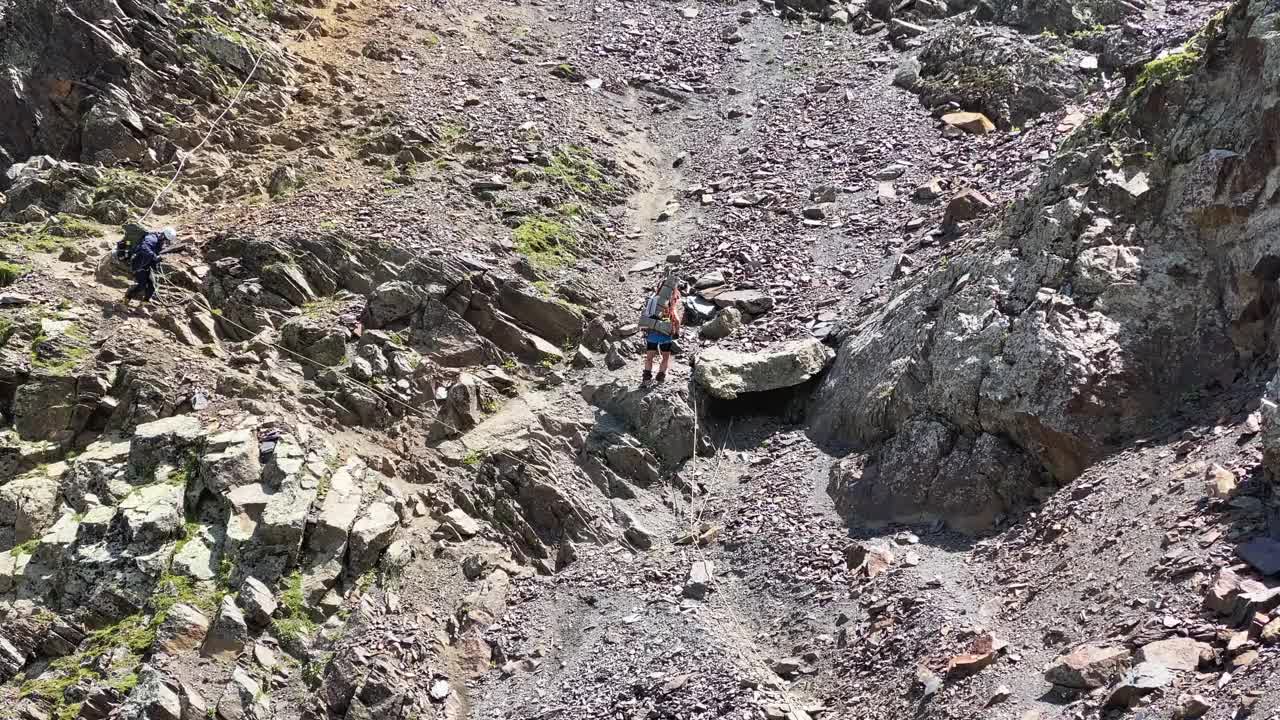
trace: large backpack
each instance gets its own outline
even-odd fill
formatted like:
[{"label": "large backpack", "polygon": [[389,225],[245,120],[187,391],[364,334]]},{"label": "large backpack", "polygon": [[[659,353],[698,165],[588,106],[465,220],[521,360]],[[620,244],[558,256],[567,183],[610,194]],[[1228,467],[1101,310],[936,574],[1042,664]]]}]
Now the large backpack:
[{"label": "large backpack", "polygon": [[116,246],[114,255],[116,259],[122,262],[128,262],[147,233],[146,229],[140,224],[130,222],[123,225],[123,236]]},{"label": "large backpack", "polygon": [[642,328],[652,330],[673,337],[675,333],[675,327],[672,320],[679,321],[683,308],[680,302],[679,291],[674,273],[668,273],[652,295],[648,297],[642,310],[638,325]]}]

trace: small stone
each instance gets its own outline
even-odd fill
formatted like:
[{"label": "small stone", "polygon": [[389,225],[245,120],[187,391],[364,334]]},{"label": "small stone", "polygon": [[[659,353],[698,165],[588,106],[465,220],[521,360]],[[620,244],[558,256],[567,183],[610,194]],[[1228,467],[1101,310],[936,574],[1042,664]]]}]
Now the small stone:
[{"label": "small stone", "polygon": [[984,195],[976,190],[970,189],[965,189],[953,197],[948,203],[944,216],[944,225],[952,226],[958,223],[975,219],[994,207],[993,203]]},{"label": "small stone", "polygon": [[442,702],[450,695],[451,689],[450,684],[444,680],[438,680],[431,685],[430,694],[432,700],[438,702]]},{"label": "small stone", "polygon": [[863,571],[870,580],[890,570],[896,559],[888,544],[882,541],[868,541],[857,543],[847,548],[844,553],[847,567],[852,571]]},{"label": "small stone", "polygon": [[826,218],[826,211],[820,205],[805,207],[802,212],[803,216],[807,219],[816,220],[821,220]]},{"label": "small stone", "polygon": [[917,187],[912,196],[917,200],[928,201],[939,198],[942,193],[941,178],[934,177],[927,182]]},{"label": "small stone", "polygon": [[1236,669],[1241,669],[1253,664],[1259,658],[1260,654],[1258,650],[1248,650],[1241,653],[1232,659],[1232,666]]},{"label": "small stone", "polygon": [[1166,667],[1149,663],[1141,663],[1126,674],[1112,691],[1108,697],[1106,704],[1109,707],[1127,708],[1136,705],[1142,697],[1159,688],[1165,687],[1173,682],[1173,675]]},{"label": "small stone", "polygon": [[1237,486],[1237,480],[1235,474],[1218,464],[1214,464],[1206,470],[1205,481],[1208,494],[1212,497],[1222,499],[1229,497],[1235,490]]},{"label": "small stone", "polygon": [[1001,684],[993,693],[987,704],[988,707],[998,704],[1008,699],[1012,694],[1011,689],[1006,685]]},{"label": "small stone", "polygon": [[1178,720],[1193,720],[1202,716],[1213,706],[1210,701],[1202,695],[1183,694],[1178,697],[1178,706],[1174,714]]},{"label": "small stone", "polygon": [[683,595],[688,598],[702,601],[711,587],[714,574],[714,563],[710,561],[698,561],[691,564],[686,583],[683,589]]}]

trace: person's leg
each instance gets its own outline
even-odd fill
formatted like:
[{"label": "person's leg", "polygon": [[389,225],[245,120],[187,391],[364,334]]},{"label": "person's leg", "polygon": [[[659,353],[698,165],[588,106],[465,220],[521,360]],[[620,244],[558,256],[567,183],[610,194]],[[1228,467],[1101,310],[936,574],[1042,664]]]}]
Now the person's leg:
[{"label": "person's leg", "polygon": [[134,284],[126,291],[126,301],[132,301],[141,293],[145,292],[145,285],[146,275],[145,271],[141,271],[133,273]]},{"label": "person's leg", "polygon": [[656,378],[658,382],[664,382],[671,360],[671,353],[668,348],[664,348],[663,352],[661,353],[662,357],[658,373]]},{"label": "person's leg", "polygon": [[155,294],[156,287],[150,270],[145,271],[145,279],[143,282],[143,298],[144,302],[150,302]]},{"label": "person's leg", "polygon": [[652,367],[657,351],[656,345],[646,342],[646,349],[644,357],[644,368],[642,376],[642,384],[647,385],[650,381],[652,377]]}]

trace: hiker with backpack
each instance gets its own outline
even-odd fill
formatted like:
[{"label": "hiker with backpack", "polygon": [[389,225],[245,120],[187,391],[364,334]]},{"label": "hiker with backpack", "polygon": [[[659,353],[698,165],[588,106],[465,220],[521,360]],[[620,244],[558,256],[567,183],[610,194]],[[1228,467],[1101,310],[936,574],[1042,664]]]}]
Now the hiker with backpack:
[{"label": "hiker with backpack", "polygon": [[651,296],[647,299],[640,323],[641,327],[646,329],[645,341],[646,347],[642,384],[646,388],[654,379],[652,369],[656,354],[661,353],[661,362],[656,378],[657,383],[664,382],[670,365],[673,341],[679,336],[681,325],[681,313],[680,294],[673,274],[668,273]]},{"label": "hiker with backpack", "polygon": [[122,240],[117,249],[117,258],[130,262],[130,268],[134,276],[134,285],[127,290],[125,297],[126,304],[131,303],[138,296],[144,302],[151,302],[156,289],[152,274],[153,270],[159,265],[162,253],[176,240],[176,231],[171,227],[167,227],[160,231],[146,232],[129,248],[126,240]]}]

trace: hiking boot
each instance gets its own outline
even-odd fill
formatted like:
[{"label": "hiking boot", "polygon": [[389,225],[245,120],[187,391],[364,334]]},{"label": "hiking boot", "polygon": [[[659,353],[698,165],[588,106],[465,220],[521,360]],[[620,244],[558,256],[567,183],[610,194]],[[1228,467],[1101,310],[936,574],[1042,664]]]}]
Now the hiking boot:
[{"label": "hiking boot", "polygon": [[656,377],[656,384],[660,384],[664,382],[666,378],[666,373],[662,371],[659,371]]},{"label": "hiking boot", "polygon": [[641,387],[648,387],[651,383],[653,378],[651,370],[644,370],[642,376],[641,383]]}]

